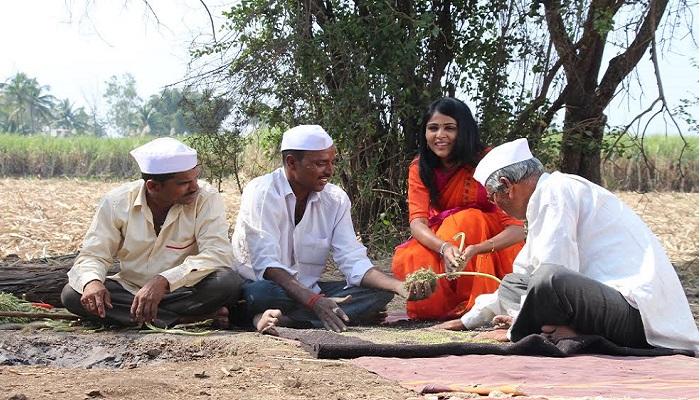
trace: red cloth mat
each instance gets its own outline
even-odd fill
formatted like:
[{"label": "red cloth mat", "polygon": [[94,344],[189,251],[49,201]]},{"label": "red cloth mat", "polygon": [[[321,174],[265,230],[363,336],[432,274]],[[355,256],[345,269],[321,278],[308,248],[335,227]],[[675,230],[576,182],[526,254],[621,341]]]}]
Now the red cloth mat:
[{"label": "red cloth mat", "polygon": [[679,355],[656,357],[618,357],[598,355],[585,355],[559,358],[522,356],[476,355],[408,359],[375,357],[361,357],[350,361],[385,378],[397,381],[404,387],[420,392],[451,391],[463,391],[463,388],[478,385],[494,388],[513,385],[528,396],[588,397],[592,396],[621,397],[643,399],[698,399],[698,358]]}]

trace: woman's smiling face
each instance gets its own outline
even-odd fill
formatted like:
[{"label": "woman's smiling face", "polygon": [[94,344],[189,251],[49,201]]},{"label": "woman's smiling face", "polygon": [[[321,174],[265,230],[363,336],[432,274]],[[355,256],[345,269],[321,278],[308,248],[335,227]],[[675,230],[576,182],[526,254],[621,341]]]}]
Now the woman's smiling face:
[{"label": "woman's smiling face", "polygon": [[435,111],[426,125],[426,130],[425,134],[428,148],[440,159],[443,166],[448,166],[449,162],[449,158],[456,141],[458,133],[457,121],[451,117]]}]

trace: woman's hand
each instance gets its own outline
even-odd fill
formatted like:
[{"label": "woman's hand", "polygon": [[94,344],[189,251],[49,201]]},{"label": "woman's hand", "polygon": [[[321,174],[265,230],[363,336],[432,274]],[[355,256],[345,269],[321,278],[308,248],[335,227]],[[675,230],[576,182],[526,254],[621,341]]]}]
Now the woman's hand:
[{"label": "woman's hand", "polygon": [[458,263],[461,253],[458,248],[458,247],[446,242],[447,243],[444,247],[442,255],[443,260],[445,267],[445,272],[454,272]]},{"label": "woman's hand", "polygon": [[[458,248],[455,246],[451,246],[456,251],[456,256],[453,256],[452,261],[448,261],[448,257],[443,257],[445,261],[445,270],[449,273],[462,271],[471,258],[479,254],[477,247],[474,245],[469,245],[464,248],[464,250],[460,253]],[[447,250],[444,252],[447,253]]]}]

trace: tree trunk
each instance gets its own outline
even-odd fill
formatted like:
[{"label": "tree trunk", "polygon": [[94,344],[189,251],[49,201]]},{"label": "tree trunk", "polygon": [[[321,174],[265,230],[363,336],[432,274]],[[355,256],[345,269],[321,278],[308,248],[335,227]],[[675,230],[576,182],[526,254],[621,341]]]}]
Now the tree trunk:
[{"label": "tree trunk", "polygon": [[0,262],[0,292],[10,293],[25,300],[35,302],[44,302],[56,306],[61,306],[60,294],[67,281],[67,271],[72,267],[76,254],[52,258],[25,261],[12,257],[6,258]]},{"label": "tree trunk", "polygon": [[561,149],[561,172],[579,175],[597,184],[601,184],[601,150],[606,118],[605,114],[592,110],[584,105],[573,105],[567,103]]},{"label": "tree trunk", "polygon": [[[62,289],[68,281],[67,273],[73,264],[77,254],[70,254],[61,256],[25,261],[16,257],[10,256],[0,261],[0,292],[10,293],[19,298],[32,302],[42,302],[62,308],[60,297]],[[112,270],[118,270],[118,262],[116,262]]]}]

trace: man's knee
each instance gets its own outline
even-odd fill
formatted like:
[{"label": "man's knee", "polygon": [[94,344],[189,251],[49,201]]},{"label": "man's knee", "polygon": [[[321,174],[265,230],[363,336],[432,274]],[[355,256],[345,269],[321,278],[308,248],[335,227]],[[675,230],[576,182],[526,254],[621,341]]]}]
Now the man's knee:
[{"label": "man's knee", "polygon": [[375,303],[379,306],[384,307],[393,299],[394,295],[394,293],[389,291],[381,290],[377,290],[376,295],[375,293],[376,298]]},{"label": "man's knee", "polygon": [[219,288],[223,289],[227,289],[231,291],[240,292],[243,280],[238,273],[234,270],[227,268],[218,270],[213,273],[214,277],[214,284]]},{"label": "man's knee", "polygon": [[579,275],[573,271],[561,266],[555,265],[541,265],[530,279],[529,287],[529,291],[535,291],[539,293],[560,293],[576,284],[577,279]]},{"label": "man's knee", "polygon": [[341,306],[349,317],[355,318],[373,314],[386,310],[386,306],[394,298],[394,293],[392,292],[377,289],[363,288],[364,290],[360,293],[352,294],[353,298],[350,302]]},{"label": "man's knee", "polygon": [[239,274],[231,269],[227,268],[225,269],[218,269],[201,282],[203,285],[199,287],[200,290],[204,290],[213,297],[215,301],[221,300],[222,302],[227,301],[235,301],[239,299],[241,295],[241,288],[243,281]]},{"label": "man's knee", "polygon": [[242,287],[242,298],[249,304],[265,304],[270,303],[273,299],[277,299],[281,296],[286,296],[286,292],[275,282],[268,280],[258,280],[260,281],[246,282]]},{"label": "man's knee", "polygon": [[61,301],[64,307],[69,311],[75,314],[80,313],[84,313],[84,309],[81,302],[80,302],[82,295],[76,291],[68,284],[66,284],[63,289],[61,293]]}]

